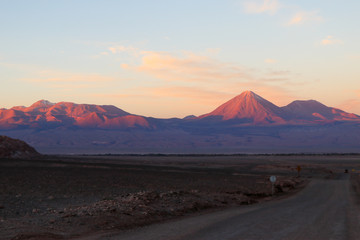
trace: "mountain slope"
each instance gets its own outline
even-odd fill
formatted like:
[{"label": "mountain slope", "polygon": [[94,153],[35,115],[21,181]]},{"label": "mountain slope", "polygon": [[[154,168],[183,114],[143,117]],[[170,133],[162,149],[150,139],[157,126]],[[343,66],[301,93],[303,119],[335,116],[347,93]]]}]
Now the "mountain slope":
[{"label": "mountain slope", "polygon": [[121,128],[144,127],[148,128],[149,124],[144,117],[133,115],[113,106],[109,105],[76,104],[69,102],[50,103],[49,101],[41,100],[28,107],[14,107],[10,109],[0,109],[0,129],[12,129],[20,127],[41,128],[50,128],[62,126],[70,127],[73,126],[89,128]]},{"label": "mountain slope", "polygon": [[40,156],[40,155],[34,148],[30,146],[26,143],[20,140],[11,138],[6,136],[0,136],[0,158],[28,158]]},{"label": "mountain slope", "polygon": [[266,124],[283,124],[286,122],[282,117],[282,109],[268,101],[256,94],[250,91],[245,91],[217,108],[213,111],[207,114],[200,116],[199,119],[210,119],[231,120],[240,119],[244,120],[249,123],[257,124],[261,125]]},{"label": "mountain slope", "polygon": [[282,108],[287,115],[285,118],[287,118],[287,120],[300,121],[300,120],[313,122],[320,121],[354,121],[359,120],[360,117],[354,114],[344,112],[344,111],[334,108],[325,106],[325,105],[317,101],[313,100],[303,101],[297,100]]}]

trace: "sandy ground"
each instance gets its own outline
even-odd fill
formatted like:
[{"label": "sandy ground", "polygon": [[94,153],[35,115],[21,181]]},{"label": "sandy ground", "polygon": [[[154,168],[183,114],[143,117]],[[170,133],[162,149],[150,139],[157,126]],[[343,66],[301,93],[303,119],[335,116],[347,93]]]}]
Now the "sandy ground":
[{"label": "sandy ground", "polygon": [[[96,238],[100,239],[110,232],[126,232],[131,229],[159,222],[185,218],[191,216],[246,205],[257,206],[267,202],[281,201],[284,197],[290,196],[310,182],[328,180],[334,180],[346,167],[352,176],[352,189],[360,189],[359,179],[352,169],[360,169],[359,156],[105,156],[100,157],[92,156],[52,156],[41,159],[29,160],[0,160],[0,239],[57,239]],[[276,175],[275,195],[271,197],[271,184],[268,179],[272,175]],[[296,168],[299,164],[302,168],[299,178]]]},{"label": "sandy ground", "polygon": [[360,229],[360,223],[359,206],[353,203],[353,199],[351,196],[349,174],[341,173],[331,179],[315,180],[310,183],[307,188],[295,196],[284,200],[263,203],[231,209],[161,224],[157,224],[130,231],[112,235],[101,236],[91,239],[112,239],[133,240],[137,239],[158,240],[197,240],[204,239],[208,240],[227,239],[271,239],[318,240],[339,239],[347,240],[354,239],[359,239]]}]

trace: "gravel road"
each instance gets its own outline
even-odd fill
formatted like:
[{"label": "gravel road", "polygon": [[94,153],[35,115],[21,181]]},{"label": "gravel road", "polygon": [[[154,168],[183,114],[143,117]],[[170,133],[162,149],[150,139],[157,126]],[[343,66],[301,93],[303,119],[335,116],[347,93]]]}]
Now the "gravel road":
[{"label": "gravel road", "polygon": [[249,239],[314,239],[319,240],[324,239],[359,239],[360,233],[360,212],[358,204],[355,201],[349,179],[349,174],[339,173],[332,179],[313,180],[305,189],[296,195],[284,200],[264,203],[246,207],[242,207],[180,219],[175,221],[160,224],[156,224],[145,227],[132,230],[126,232],[88,237],[85,239],[90,239],[153,240],[180,240],[184,239],[188,240]]}]

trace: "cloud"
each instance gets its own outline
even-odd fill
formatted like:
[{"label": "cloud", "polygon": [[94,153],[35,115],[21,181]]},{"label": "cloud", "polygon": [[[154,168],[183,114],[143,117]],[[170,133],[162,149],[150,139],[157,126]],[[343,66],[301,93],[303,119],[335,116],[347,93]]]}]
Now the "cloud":
[{"label": "cloud", "polygon": [[138,56],[140,52],[140,50],[134,47],[130,46],[116,45],[112,45],[114,46],[108,47],[108,50],[113,54],[127,53],[128,54],[134,56]]},{"label": "cloud", "polygon": [[[173,54],[166,52],[142,51],[140,64],[121,64],[122,69],[144,74],[157,79],[164,80],[161,84],[175,84],[183,87],[200,88],[208,88],[207,92],[212,91],[235,95],[244,90],[262,88],[262,89],[273,88],[283,89],[279,86],[289,86],[293,84],[291,80],[294,76],[293,72],[282,70],[259,71],[255,69],[251,69],[231,63],[224,63],[209,57],[195,54],[191,52],[184,52],[181,54]],[[187,88],[190,92],[199,92],[199,89],[191,90]],[[168,93],[173,91],[168,91],[171,89],[166,89]]]},{"label": "cloud", "polygon": [[277,12],[280,7],[278,0],[264,0],[262,1],[247,1],[243,3],[243,4],[245,11],[246,12],[252,14],[259,14],[263,13],[274,14]]},{"label": "cloud", "polygon": [[332,36],[328,35],[330,36],[328,36],[321,41],[321,45],[331,45],[342,44],[343,42],[341,40],[337,39]]},{"label": "cloud", "polygon": [[290,26],[297,25],[301,25],[305,23],[309,23],[322,22],[323,20],[324,19],[320,16],[319,16],[317,11],[299,11],[288,21],[286,25]]},{"label": "cloud", "polygon": [[142,54],[141,53],[140,49],[137,48],[132,46],[127,46],[121,45],[114,43],[108,45],[110,45],[110,46],[106,48],[106,50],[99,53],[91,57],[93,59],[99,59],[99,58],[108,56],[113,55],[121,55],[119,54],[127,55],[131,57],[137,57]]},{"label": "cloud", "polygon": [[195,54],[187,51],[179,56],[165,52],[142,51],[141,65],[136,65],[122,64],[121,67],[125,69],[148,74],[156,78],[168,81],[197,82],[209,82],[229,80],[237,80],[252,79],[252,77],[245,68],[226,63],[222,63],[208,57]]}]

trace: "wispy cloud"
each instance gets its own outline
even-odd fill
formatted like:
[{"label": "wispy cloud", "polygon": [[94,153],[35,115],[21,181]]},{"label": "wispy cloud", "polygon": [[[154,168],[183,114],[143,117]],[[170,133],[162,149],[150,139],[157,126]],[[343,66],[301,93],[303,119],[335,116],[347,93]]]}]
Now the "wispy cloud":
[{"label": "wispy cloud", "polygon": [[99,53],[91,57],[93,59],[97,59],[113,55],[121,55],[133,57],[139,57],[137,56],[141,55],[141,50],[135,47],[131,46],[127,46],[119,44],[113,43],[109,43],[108,47],[106,49]]},{"label": "wispy cloud", "polygon": [[193,53],[189,52],[184,53],[179,56],[165,52],[142,51],[141,65],[137,65],[121,64],[122,68],[144,73],[151,75],[154,77],[168,81],[199,82],[219,81],[235,79],[239,80],[246,79],[251,79],[252,77],[246,69],[232,64],[219,62],[206,56],[197,55]]},{"label": "wispy cloud", "polygon": [[307,11],[303,10],[298,6],[293,6],[285,4],[281,4],[278,0],[249,0],[251,1],[246,1],[242,3],[244,9],[246,13],[253,14],[259,14],[266,13],[270,15],[277,14],[280,9],[293,11],[295,7],[298,10],[294,12],[292,16],[284,25],[288,26],[292,26],[301,25],[307,23],[313,23],[320,22],[324,21],[323,17],[319,15],[318,11]]},{"label": "wispy cloud", "polygon": [[337,39],[332,36],[328,35],[330,36],[328,36],[322,40],[321,41],[321,45],[331,45],[342,44],[343,42],[341,40]]},{"label": "wispy cloud", "polygon": [[243,4],[245,11],[246,12],[252,14],[259,14],[263,13],[274,14],[277,12],[280,7],[280,4],[278,0],[264,0],[260,1],[247,1],[243,3]]},{"label": "wispy cloud", "polygon": [[140,50],[136,48],[131,46],[115,45],[108,48],[108,49],[110,52],[114,54],[123,53],[125,52],[126,53],[134,55],[138,55],[139,51]]},{"label": "wispy cloud", "polygon": [[297,25],[301,25],[306,23],[310,23],[321,22],[324,20],[323,17],[320,16],[317,11],[300,11],[296,13],[295,13],[292,18],[288,21],[286,25],[291,26]]}]

